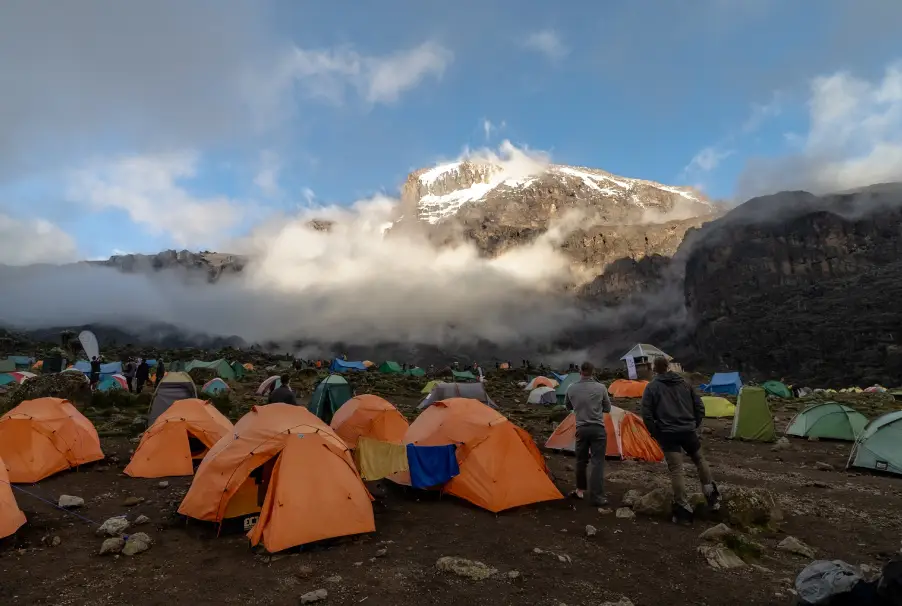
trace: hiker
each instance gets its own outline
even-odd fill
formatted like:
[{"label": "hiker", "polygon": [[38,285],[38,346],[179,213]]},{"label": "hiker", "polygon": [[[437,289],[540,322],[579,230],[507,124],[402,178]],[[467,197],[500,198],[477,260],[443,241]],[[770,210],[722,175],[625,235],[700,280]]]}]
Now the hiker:
[{"label": "hiker", "polygon": [[[565,401],[566,406],[574,411],[576,419],[576,490],[571,493],[573,498],[583,499],[588,489],[590,504],[595,507],[605,507],[609,501],[604,497],[604,465],[607,438],[604,417],[604,413],[611,411],[611,401],[606,386],[594,379],[594,366],[587,361],[580,366],[580,381],[572,384],[566,392]],[[592,467],[591,474],[587,485],[587,468],[591,459]]]},{"label": "hiker", "polygon": [[297,405],[296,397],[293,391],[290,387],[290,376],[287,374],[283,374],[280,378],[281,385],[277,388],[271,391],[268,398],[268,403],[284,403],[293,405]]},{"label": "hiker", "polygon": [[142,357],[136,369],[136,393],[141,393],[145,384],[149,377],[149,367],[146,360]]},{"label": "hiker", "polygon": [[100,360],[97,356],[93,356],[90,362],[90,387],[92,391],[95,390],[99,382],[100,375],[101,369],[101,364]]},{"label": "hiker", "polygon": [[688,502],[682,463],[682,451],[686,452],[696,466],[705,496],[710,508],[716,511],[720,506],[720,494],[701,450],[699,432],[705,413],[704,404],[694,388],[677,373],[669,371],[669,363],[665,357],[656,357],[653,363],[655,378],[646,388],[642,400],[642,417],[647,428],[660,445],[665,457],[670,474],[673,492],[672,515],[674,522],[692,521],[693,509]]},{"label": "hiker", "polygon": [[134,385],[136,366],[132,358],[128,358],[123,368],[123,373],[127,383],[128,389],[130,393],[134,393]]},{"label": "hiker", "polygon": [[155,374],[155,381],[154,385],[155,389],[159,385],[163,378],[165,374],[165,366],[162,358],[158,358],[157,362]]}]

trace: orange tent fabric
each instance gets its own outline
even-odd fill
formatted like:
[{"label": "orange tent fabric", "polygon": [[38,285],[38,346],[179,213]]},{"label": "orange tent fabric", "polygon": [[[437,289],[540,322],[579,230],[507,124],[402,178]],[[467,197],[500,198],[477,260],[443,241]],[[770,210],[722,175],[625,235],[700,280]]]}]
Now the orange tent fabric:
[{"label": "orange tent fabric", "polygon": [[609,388],[610,394],[615,397],[628,398],[641,398],[648,383],[647,381],[637,381],[618,379],[611,384]]},{"label": "orange tent fabric", "polygon": [[14,483],[34,483],[61,471],[104,458],[96,430],[90,421],[85,417],[67,400],[47,397],[23,402],[0,418],[0,459],[4,460],[9,471],[10,481]]},{"label": "orange tent fabric", "polygon": [[7,469],[2,459],[0,459],[0,539],[14,534],[26,521],[24,513],[19,509],[12,490]]},{"label": "orange tent fabric", "polygon": [[528,383],[525,389],[530,391],[535,388],[544,386],[547,387],[555,388],[559,385],[557,382],[547,377],[542,376],[538,376]]},{"label": "orange tent fabric", "polygon": [[409,425],[403,415],[389,402],[378,396],[368,394],[354,397],[341,406],[332,419],[331,426],[335,432],[345,443],[350,449],[356,448],[358,440],[361,436],[372,438],[381,441],[402,444]]},{"label": "orange tent fabric", "polygon": [[[611,412],[605,414],[605,423],[608,438],[606,456],[627,459],[646,461],[664,461],[664,456],[658,444],[647,430],[641,418],[637,415],[617,407],[612,407]],[[545,448],[574,452],[575,448],[575,439],[576,433],[575,416],[572,412],[556,429],[545,444]]]},{"label": "orange tent fabric", "polygon": [[375,530],[371,498],[359,476],[348,448],[331,428],[304,408],[286,404],[272,404],[255,407],[237,422],[232,432],[216,443],[201,463],[190,488],[179,508],[179,513],[196,519],[221,522],[227,515],[230,500],[252,480],[248,477],[256,469],[273,460],[259,519],[248,534],[253,546],[261,543],[271,552],[328,538],[371,532]]},{"label": "orange tent fabric", "polygon": [[[564,498],[550,479],[544,459],[529,434],[512,423],[497,411],[475,399],[452,398],[435,403],[424,411],[411,425],[405,437],[405,443],[426,446],[456,444],[460,474],[445,484],[442,490],[492,512],[496,512],[533,503]],[[394,480],[409,485],[409,475],[406,479],[399,474]]]},{"label": "orange tent fabric", "polygon": [[[193,460],[203,457],[206,453],[218,440],[232,431],[233,424],[208,401],[193,398],[176,401],[145,431],[137,448],[124,472],[133,477],[153,478],[175,476],[189,476],[194,473]],[[205,447],[192,452],[191,439],[192,437]]]}]

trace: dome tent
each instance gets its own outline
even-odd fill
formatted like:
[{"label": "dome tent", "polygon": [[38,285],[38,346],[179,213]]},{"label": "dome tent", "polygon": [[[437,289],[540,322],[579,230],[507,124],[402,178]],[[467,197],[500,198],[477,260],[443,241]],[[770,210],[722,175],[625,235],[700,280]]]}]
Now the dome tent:
[{"label": "dome tent", "polygon": [[[664,457],[660,447],[650,434],[640,416],[613,405],[610,413],[605,413],[605,426],[608,437],[605,456],[615,458],[648,461],[663,461]],[[547,449],[575,452],[576,432],[576,417],[572,412],[555,430],[544,445]]]},{"label": "dome tent", "polygon": [[152,425],[160,415],[164,413],[173,403],[179,400],[197,398],[197,391],[193,379],[185,372],[169,372],[162,379],[154,391],[148,415],[148,425]]},{"label": "dome tent", "polygon": [[556,404],[557,399],[556,398],[555,388],[548,386],[539,386],[530,391],[527,401],[530,404],[539,404],[552,406]]},{"label": "dome tent", "polygon": [[205,383],[202,387],[201,391],[206,394],[215,395],[221,394],[229,391],[229,386],[224,380],[218,377],[215,377]]},{"label": "dome tent", "polygon": [[0,539],[14,534],[26,521],[24,514],[19,508],[15,499],[6,467],[2,459],[0,459]]},{"label": "dome tent", "polygon": [[835,402],[823,402],[807,407],[792,419],[786,431],[787,435],[798,437],[855,441],[868,423],[867,418],[852,408]]},{"label": "dome tent", "polygon": [[761,387],[771,396],[782,398],[792,398],[792,393],[788,387],[782,382],[774,380],[769,380],[761,384]]},{"label": "dome tent", "polygon": [[369,437],[380,441],[401,444],[409,426],[408,422],[392,404],[378,396],[367,394],[352,398],[343,404],[332,418],[331,426],[336,433],[351,449],[355,449],[360,437]]},{"label": "dome tent", "polygon": [[618,379],[611,383],[609,390],[611,396],[621,398],[641,398],[649,381],[637,381]]},{"label": "dome tent", "polygon": [[883,415],[870,422],[860,434],[853,448],[847,467],[854,467],[902,475],[902,411],[895,411]]},{"label": "dome tent", "polygon": [[353,395],[350,385],[343,377],[337,374],[331,374],[318,384],[312,395],[308,409],[326,424],[330,423],[336,413]]}]

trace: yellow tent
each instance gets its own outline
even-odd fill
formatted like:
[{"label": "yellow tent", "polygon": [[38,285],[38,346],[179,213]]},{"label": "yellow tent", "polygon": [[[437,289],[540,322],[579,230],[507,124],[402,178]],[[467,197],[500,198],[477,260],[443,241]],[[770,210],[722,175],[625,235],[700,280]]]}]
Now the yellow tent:
[{"label": "yellow tent", "polygon": [[435,386],[442,381],[433,380],[428,382],[425,387],[421,390],[421,394],[426,394],[430,393]]},{"label": "yellow tent", "polygon": [[703,396],[702,399],[705,409],[705,417],[733,417],[735,414],[735,405],[725,398],[712,396]]}]

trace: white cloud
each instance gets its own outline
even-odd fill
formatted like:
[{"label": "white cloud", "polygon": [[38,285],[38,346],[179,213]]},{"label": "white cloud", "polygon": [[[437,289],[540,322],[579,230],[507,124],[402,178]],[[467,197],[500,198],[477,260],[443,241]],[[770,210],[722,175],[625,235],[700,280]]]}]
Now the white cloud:
[{"label": "white cloud", "polygon": [[795,154],[777,159],[751,161],[740,180],[739,190],[744,196],[790,189],[805,189],[817,193],[841,191],[878,183],[902,180],[902,61],[888,66],[882,76],[871,81],[844,71],[815,78],[810,83],[809,112],[809,129],[807,134],[792,136],[788,141],[798,147]]},{"label": "white cloud", "polygon": [[501,120],[501,123],[496,125],[488,119],[484,119],[482,125],[483,132],[486,140],[489,140],[494,132],[498,132],[506,127],[506,122]]},{"label": "white cloud", "polygon": [[349,88],[354,89],[366,102],[374,104],[388,104],[396,102],[402,94],[414,88],[427,78],[440,79],[455,57],[451,51],[435,42],[426,42],[416,47],[381,56],[365,56],[348,47],[333,49],[308,50],[297,47],[291,48],[279,66],[270,84],[272,94],[277,100],[296,86],[303,90],[308,96],[337,104],[343,103]]},{"label": "white cloud", "polygon": [[684,174],[688,174],[702,172],[710,172],[716,169],[723,160],[734,154],[734,150],[726,150],[720,149],[714,146],[709,146],[699,151],[684,169]]},{"label": "white cloud", "polygon": [[77,248],[73,238],[54,224],[42,219],[17,219],[0,213],[0,264],[15,265],[25,265],[37,263],[57,263],[77,261]]},{"label": "white cloud", "polygon": [[759,129],[767,120],[778,116],[782,113],[784,101],[784,97],[782,93],[778,91],[773,93],[771,100],[765,103],[753,103],[750,114],[741,127],[740,132],[744,135],[748,135],[753,133]]},{"label": "white cloud", "polygon": [[281,193],[281,189],[278,184],[278,177],[283,165],[277,153],[267,150],[261,153],[259,168],[254,180],[255,184],[265,196],[272,197],[276,197]]},{"label": "white cloud", "polygon": [[547,29],[541,31],[535,32],[529,35],[524,42],[524,46],[529,49],[543,54],[551,60],[555,61],[563,59],[570,53],[570,49],[565,45],[556,31],[551,29]]},{"label": "white cloud", "polygon": [[179,182],[193,178],[197,173],[198,155],[192,151],[166,154],[122,157],[111,161],[95,162],[89,167],[73,172],[70,177],[69,197],[72,201],[87,204],[97,209],[115,208],[125,211],[133,221],[155,235],[167,234],[177,245],[198,248],[221,241],[243,216],[242,206],[236,201],[224,196],[198,197],[188,192]]}]

